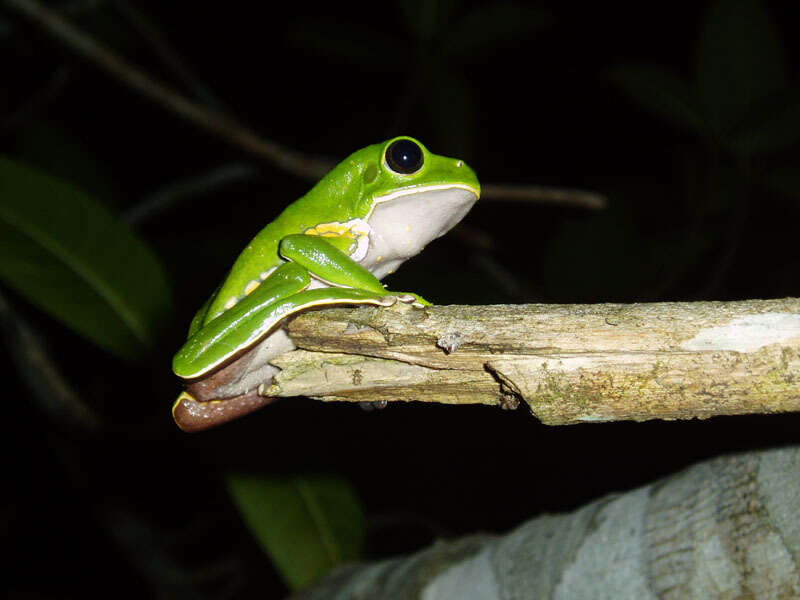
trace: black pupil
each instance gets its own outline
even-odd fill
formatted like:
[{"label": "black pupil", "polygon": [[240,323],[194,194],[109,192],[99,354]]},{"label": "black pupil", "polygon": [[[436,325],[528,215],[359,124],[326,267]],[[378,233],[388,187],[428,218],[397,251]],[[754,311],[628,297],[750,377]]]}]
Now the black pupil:
[{"label": "black pupil", "polygon": [[423,154],[421,149],[417,144],[410,140],[405,139],[394,142],[388,149],[386,155],[387,162],[390,168],[398,173],[405,174],[410,174],[416,172],[422,167],[423,161]]}]

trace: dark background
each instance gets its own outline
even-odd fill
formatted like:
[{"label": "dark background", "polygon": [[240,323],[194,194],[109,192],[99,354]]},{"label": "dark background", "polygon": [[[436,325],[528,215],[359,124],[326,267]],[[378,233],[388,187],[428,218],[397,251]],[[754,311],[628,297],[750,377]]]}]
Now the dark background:
[{"label": "dark background", "polygon": [[[203,434],[183,435],[172,423],[168,409],[179,387],[168,366],[192,316],[251,237],[311,184],[186,122],[111,78],[0,1],[0,151],[81,185],[123,216],[168,184],[201,176],[230,163],[247,164],[246,177],[181,197],[135,225],[166,265],[177,303],[156,352],[141,362],[124,362],[92,346],[6,288],[2,289],[17,316],[32,327],[62,371],[106,425],[90,435],[48,416],[12,363],[14,342],[4,345],[2,486],[3,592],[14,598],[68,598],[109,592],[118,597],[279,597],[287,592],[229,500],[220,476],[235,469],[274,474],[331,473],[346,477],[356,487],[368,517],[370,560],[422,548],[438,537],[505,531],[543,512],[567,511],[605,494],[633,488],[718,454],[797,442],[797,415],[726,418],[689,422],[618,423],[547,428],[525,410],[393,404],[381,412],[302,399],[281,401],[247,418]],[[704,135],[679,124],[628,94],[613,74],[619,65],[642,63],[661,66],[694,86],[699,40],[706,30],[710,3],[564,2],[515,5],[536,11],[492,35],[455,59],[443,51],[462,17],[484,5],[474,2],[438,4],[428,34],[420,34],[423,12],[389,3],[134,3],[221,107],[260,135],[304,152],[340,158],[365,145],[402,133],[419,137],[433,152],[465,158],[485,183],[534,184],[599,191],[610,199],[606,211],[489,198],[475,206],[461,229],[435,243],[389,281],[394,289],[412,289],[439,304],[624,302],[785,297],[800,294],[797,276],[800,177],[791,178],[800,145],[790,142],[753,156],[731,151],[721,130]],[[148,72],[191,96],[193,92],[162,62],[116,2],[51,2],[47,4]],[[800,19],[796,3],[763,2],[787,62],[790,102],[794,93]]]}]

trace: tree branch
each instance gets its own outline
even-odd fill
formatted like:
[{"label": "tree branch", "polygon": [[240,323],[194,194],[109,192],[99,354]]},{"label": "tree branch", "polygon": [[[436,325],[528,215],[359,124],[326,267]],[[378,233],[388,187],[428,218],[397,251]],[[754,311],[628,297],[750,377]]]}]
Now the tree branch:
[{"label": "tree branch", "polygon": [[332,401],[422,401],[455,404],[478,403],[513,408],[519,400],[526,402],[535,416],[548,425],[624,420],[705,418],[718,415],[800,411],[800,300],[794,299],[730,302],[570,305],[437,306],[419,309],[398,305],[388,309],[366,307],[319,310],[303,314],[289,324],[289,334],[299,349],[276,358],[272,363],[282,369],[271,385],[261,385],[260,394],[271,396],[305,396]]},{"label": "tree branch", "polygon": [[165,38],[159,30],[148,18],[141,9],[128,0],[114,0],[114,5],[119,13],[126,18],[133,28],[148,44],[161,61],[165,65],[181,80],[194,97],[208,107],[223,113],[222,103],[214,94],[209,87],[195,76],[179,54],[170,47]]},{"label": "tree branch", "polygon": [[34,0],[5,0],[6,4],[36,20],[38,24],[78,53],[91,61],[119,81],[192,123],[242,149],[266,159],[286,171],[304,177],[315,179],[326,173],[333,166],[329,160],[310,156],[285,147],[275,142],[260,137],[233,119],[191,101],[172,88],[154,78],[92,38],[57,14]]},{"label": "tree branch", "polygon": [[593,210],[605,210],[609,203],[605,196],[597,192],[583,190],[530,185],[485,183],[481,185],[482,199],[486,199],[522,202],[529,202],[534,199],[537,203],[567,206],[571,206]]},{"label": "tree branch", "polygon": [[[326,174],[334,165],[333,159],[308,155],[257,135],[250,129],[233,118],[194,102],[174,89],[145,72],[84,32],[53,11],[43,6],[35,0],[4,0],[7,5],[35,20],[41,27],[123,84],[200,128],[243,150],[268,161],[285,171],[304,178],[315,180]],[[595,192],[538,186],[495,184],[483,184],[483,199],[524,201],[577,206],[592,210],[603,210],[607,204],[605,197]]]}]

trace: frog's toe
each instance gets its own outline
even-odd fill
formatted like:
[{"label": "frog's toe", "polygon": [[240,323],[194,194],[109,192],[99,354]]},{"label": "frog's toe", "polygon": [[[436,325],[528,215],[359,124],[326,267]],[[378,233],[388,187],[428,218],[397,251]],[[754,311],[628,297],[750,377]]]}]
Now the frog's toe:
[{"label": "frog's toe", "polygon": [[415,307],[421,308],[427,306],[432,306],[432,303],[418,295],[413,293],[397,292],[390,292],[382,298],[381,297],[382,306],[391,306],[398,302],[405,304],[409,304]]},{"label": "frog's toe", "polygon": [[410,304],[417,307],[432,306],[432,303],[418,295],[413,293],[397,293],[395,295],[399,301],[406,304]]}]

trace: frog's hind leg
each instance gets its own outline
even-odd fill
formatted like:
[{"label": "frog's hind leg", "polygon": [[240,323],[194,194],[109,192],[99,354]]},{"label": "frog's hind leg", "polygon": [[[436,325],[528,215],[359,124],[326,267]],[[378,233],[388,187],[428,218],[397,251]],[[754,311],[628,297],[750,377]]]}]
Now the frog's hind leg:
[{"label": "frog's hind leg", "polygon": [[173,407],[173,416],[179,427],[185,431],[198,431],[216,426],[245,415],[271,402],[275,398],[262,398],[256,392],[261,384],[270,382],[279,369],[268,362],[276,357],[295,348],[284,329],[279,329],[259,344],[230,364],[205,377],[187,383],[185,392],[179,396]]},{"label": "frog's hind leg", "polygon": [[[257,346],[253,347],[234,361],[188,383],[186,391],[179,396],[173,407],[173,416],[179,427],[185,431],[198,431],[224,423],[244,415],[272,402],[275,398],[258,396],[257,390],[260,384],[270,381],[278,369],[269,364],[269,360],[295,347],[283,329],[277,329]],[[368,304],[378,306],[392,306],[398,298],[358,289],[336,288],[321,288],[302,291],[251,311],[248,317],[257,320],[259,328],[267,332],[284,319],[306,309],[327,306]],[[207,327],[195,335],[194,339],[204,334]]]},{"label": "frog's hind leg", "polygon": [[232,307],[218,315],[206,314],[203,318],[209,321],[196,330],[197,316],[193,323],[193,334],[184,344],[173,359],[173,372],[183,379],[193,380],[213,372],[232,360],[239,352],[251,347],[274,327],[283,315],[276,319],[269,320],[271,308],[280,305],[282,300],[308,287],[311,278],[305,268],[293,263],[284,263],[272,273],[270,277]]},{"label": "frog's hind leg", "polygon": [[275,398],[259,396],[255,389],[234,397],[203,402],[196,400],[192,395],[185,391],[181,393],[174,403],[172,410],[173,417],[179,428],[186,432],[198,432],[231,421],[259,409],[275,400]]}]

